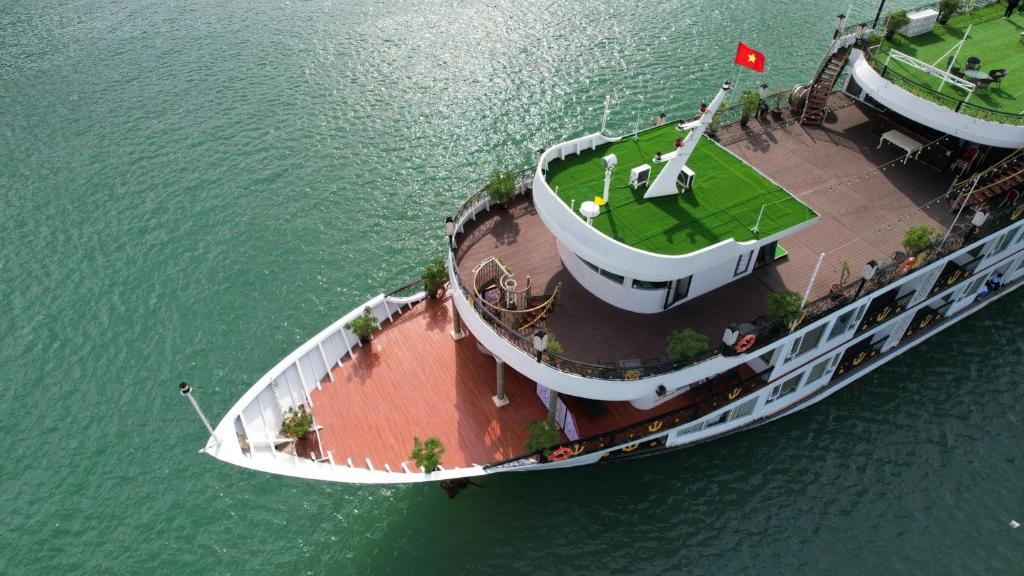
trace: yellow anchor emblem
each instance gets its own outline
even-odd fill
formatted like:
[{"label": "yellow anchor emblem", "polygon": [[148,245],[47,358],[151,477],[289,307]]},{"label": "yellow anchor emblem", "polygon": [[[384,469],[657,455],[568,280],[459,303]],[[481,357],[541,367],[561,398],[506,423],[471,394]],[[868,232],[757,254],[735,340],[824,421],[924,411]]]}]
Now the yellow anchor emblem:
[{"label": "yellow anchor emblem", "polygon": [[876,316],[876,323],[880,323],[884,321],[889,317],[892,312],[892,306],[885,306],[887,307]]},{"label": "yellow anchor emblem", "polygon": [[571,449],[572,455],[575,456],[579,455],[584,452],[584,448],[582,445],[578,444],[573,444],[570,449]]},{"label": "yellow anchor emblem", "polygon": [[733,400],[737,398],[740,394],[741,393],[741,389],[739,387],[735,387],[728,395],[728,400]]},{"label": "yellow anchor emblem", "polygon": [[631,452],[635,450],[639,447],[639,443],[635,443],[623,447],[621,450],[624,452]]},{"label": "yellow anchor emblem", "polygon": [[651,432],[656,432],[662,428],[663,424],[664,423],[660,420],[648,425],[647,429]]},{"label": "yellow anchor emblem", "polygon": [[852,365],[856,366],[863,362],[866,358],[867,357],[867,353],[862,351],[853,361]]}]

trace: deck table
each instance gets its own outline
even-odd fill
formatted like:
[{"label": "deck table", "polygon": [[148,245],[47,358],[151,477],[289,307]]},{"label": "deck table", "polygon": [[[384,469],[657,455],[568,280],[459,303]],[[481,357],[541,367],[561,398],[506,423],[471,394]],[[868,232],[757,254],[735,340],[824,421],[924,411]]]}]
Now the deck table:
[{"label": "deck table", "polygon": [[905,165],[907,161],[912,155],[916,159],[920,151],[925,146],[921,142],[897,130],[890,130],[882,134],[877,148],[880,149],[883,143],[887,141],[905,151],[902,162]]}]

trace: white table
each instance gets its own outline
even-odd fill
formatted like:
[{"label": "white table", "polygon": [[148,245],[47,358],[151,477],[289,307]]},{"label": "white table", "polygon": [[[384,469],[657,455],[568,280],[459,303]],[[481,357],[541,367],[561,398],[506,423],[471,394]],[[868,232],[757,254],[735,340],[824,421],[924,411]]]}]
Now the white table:
[{"label": "white table", "polygon": [[890,130],[882,135],[877,148],[880,149],[883,143],[887,141],[905,151],[902,163],[906,164],[907,160],[912,156],[916,159],[920,151],[924,146],[924,144],[913,138],[902,133],[897,130]]},{"label": "white table", "polygon": [[591,224],[592,219],[600,214],[600,208],[594,201],[586,201],[581,204],[579,210],[581,214],[587,218],[587,223]]}]

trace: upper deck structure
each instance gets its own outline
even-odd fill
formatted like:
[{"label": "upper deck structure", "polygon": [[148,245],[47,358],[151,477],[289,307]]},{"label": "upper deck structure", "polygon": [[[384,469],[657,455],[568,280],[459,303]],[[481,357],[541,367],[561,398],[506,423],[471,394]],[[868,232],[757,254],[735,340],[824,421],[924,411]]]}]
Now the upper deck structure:
[{"label": "upper deck structure", "polygon": [[[545,228],[557,239],[557,252],[574,280],[599,299],[620,309],[647,314],[658,313],[749,275],[754,261],[767,262],[775,258],[777,240],[812,224],[818,214],[765,175],[703,134],[715,123],[714,116],[731,88],[727,82],[695,120],[665,124],[627,137],[613,138],[599,132],[564,142],[540,153],[533,181],[533,202]],[[615,280],[614,286],[601,278]]]},{"label": "upper deck structure", "polygon": [[953,17],[947,25],[936,24],[931,31],[910,37],[899,34],[874,46],[859,45],[850,51],[851,83],[847,90],[852,94],[870,98],[875,103],[921,125],[977,144],[1005,148],[1018,148],[1024,144],[1024,51],[1018,14],[1008,21],[1002,18],[1004,6],[992,5]]},{"label": "upper deck structure", "polygon": [[[630,168],[649,163],[653,182],[666,163],[653,161],[657,153],[668,154],[686,133],[677,129],[673,122],[640,133],[637,138],[625,137],[564,158],[549,161],[546,182],[571,209],[601,195],[604,176],[603,156],[614,153],[619,163],[612,176],[609,202],[592,221],[593,227],[611,238],[636,249],[663,255],[685,255],[729,239],[746,242],[777,233],[812,219],[817,215],[812,210],[796,200],[781,187],[713,141],[702,136],[687,164],[697,175],[692,187],[682,194],[644,199],[644,189],[634,189],[628,183]],[[761,219],[759,234],[752,232],[764,205],[772,206]]]}]

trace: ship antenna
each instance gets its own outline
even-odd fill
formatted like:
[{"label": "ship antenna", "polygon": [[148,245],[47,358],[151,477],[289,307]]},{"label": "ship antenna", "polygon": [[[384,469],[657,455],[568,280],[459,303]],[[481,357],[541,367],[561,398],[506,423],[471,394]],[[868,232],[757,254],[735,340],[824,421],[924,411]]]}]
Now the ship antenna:
[{"label": "ship antenna", "polygon": [[214,431],[207,418],[192,395],[192,390],[190,386],[187,382],[182,381],[179,385],[179,389],[182,395],[188,399],[199,417],[218,447],[220,446],[219,440],[214,433]]}]

